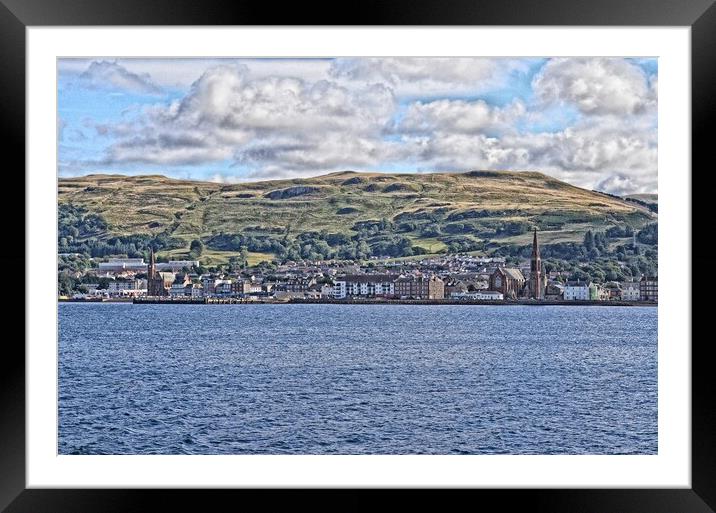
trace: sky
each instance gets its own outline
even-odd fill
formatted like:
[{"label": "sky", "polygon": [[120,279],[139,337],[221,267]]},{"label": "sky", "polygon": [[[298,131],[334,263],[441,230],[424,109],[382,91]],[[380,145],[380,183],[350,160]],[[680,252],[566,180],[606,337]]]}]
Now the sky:
[{"label": "sky", "polygon": [[106,58],[58,59],[58,174],[65,177],[98,173],[151,174],[228,183],[321,175],[336,171],[429,172],[480,170],[539,171],[578,186],[620,195],[657,192],[657,59],[646,58],[381,58],[315,59],[126,59]]}]

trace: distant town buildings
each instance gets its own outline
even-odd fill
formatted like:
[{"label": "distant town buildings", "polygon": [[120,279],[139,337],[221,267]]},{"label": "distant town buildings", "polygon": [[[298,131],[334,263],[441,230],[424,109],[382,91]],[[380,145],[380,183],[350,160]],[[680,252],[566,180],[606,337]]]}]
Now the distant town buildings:
[{"label": "distant town buildings", "polygon": [[395,295],[395,281],[397,277],[385,274],[366,274],[362,275],[347,275],[341,278],[336,279],[333,288],[333,297],[336,299],[344,299],[350,297],[391,297]]},{"label": "distant town buildings", "polygon": [[625,282],[621,284],[621,299],[625,301],[638,301],[641,299],[640,284],[639,282]]},{"label": "distant town buildings", "polygon": [[586,301],[590,299],[590,291],[591,283],[587,283],[578,281],[569,281],[564,285],[563,299],[566,301],[573,301],[575,300]]},{"label": "distant town buildings", "polygon": [[528,266],[524,261],[509,265],[504,257],[480,257],[467,254],[443,255],[383,262],[375,261],[301,261],[250,269],[242,268],[230,270],[215,268],[206,273],[198,261],[178,260],[159,264],[152,250],[147,263],[141,258],[110,259],[85,272],[75,272],[74,277],[81,278],[79,297],[128,298],[146,296],[179,300],[190,298],[239,298],[246,300],[288,301],[292,300],[371,301],[409,300],[414,301],[512,301],[523,300],[546,301],[633,301],[658,302],[658,278],[654,276],[637,277],[631,281],[599,283],[569,279],[574,272],[554,269],[547,273],[541,259],[537,230],[533,234],[532,250]]},{"label": "distant town buildings", "polygon": [[160,297],[163,296],[168,296],[175,279],[173,273],[162,273],[157,270],[154,251],[152,249],[150,256],[150,261],[147,267],[147,295]]},{"label": "distant town buildings", "polygon": [[641,278],[639,283],[640,291],[640,299],[643,301],[658,301],[658,277],[649,277],[645,276]]},{"label": "distant town buildings", "polygon": [[518,269],[503,267],[495,268],[495,270],[490,277],[489,285],[491,290],[500,292],[506,298],[514,299],[522,296],[526,281],[521,271]]},{"label": "distant town buildings", "polygon": [[147,264],[145,263],[143,258],[129,258],[125,259],[111,259],[107,262],[99,262],[98,267],[100,273],[129,271],[142,272],[146,269]]},{"label": "distant town buildings", "polygon": [[431,300],[444,298],[444,284],[443,280],[436,276],[416,276],[412,275],[398,278],[394,283],[394,293],[396,297],[403,299],[427,299]]}]

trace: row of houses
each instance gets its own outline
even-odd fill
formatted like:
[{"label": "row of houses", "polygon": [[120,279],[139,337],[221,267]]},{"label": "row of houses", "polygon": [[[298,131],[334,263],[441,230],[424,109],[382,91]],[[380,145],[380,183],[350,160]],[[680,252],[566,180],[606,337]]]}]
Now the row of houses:
[{"label": "row of houses", "polygon": [[604,286],[590,282],[568,281],[563,288],[562,299],[566,301],[585,300],[609,300],[658,302],[658,278],[645,276],[638,281],[634,282],[626,282],[607,284],[612,286]]},{"label": "row of houses", "polygon": [[419,276],[415,275],[403,276],[384,274],[360,274],[344,276],[335,280],[332,293],[333,299],[345,299],[351,297],[377,297],[411,299],[445,299],[445,282],[437,276]]},{"label": "row of houses", "polygon": [[[438,276],[371,274],[346,275],[335,280],[331,296],[335,299],[344,299],[356,297],[368,298],[375,297],[409,299],[457,299],[490,300],[516,299],[530,297],[529,283],[519,269],[499,267],[483,281],[482,275],[476,275],[471,279],[445,281]],[[615,283],[603,285],[590,282],[570,281],[563,283],[548,280],[539,295],[540,299],[574,301],[616,300],[627,301],[658,301],[658,278],[645,276],[640,281]]]}]

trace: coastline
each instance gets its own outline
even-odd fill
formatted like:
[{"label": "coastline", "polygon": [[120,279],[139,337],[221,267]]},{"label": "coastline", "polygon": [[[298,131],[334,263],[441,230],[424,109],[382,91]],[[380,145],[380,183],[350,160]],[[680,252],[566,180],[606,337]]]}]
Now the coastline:
[{"label": "coastline", "polygon": [[546,300],[541,301],[529,300],[499,301],[475,301],[450,299],[428,300],[413,300],[405,299],[383,300],[360,299],[346,300],[314,299],[294,299],[286,301],[249,300],[238,298],[174,298],[170,299],[150,298],[137,298],[133,299],[105,299],[100,301],[96,300],[70,299],[58,299],[58,302],[87,303],[113,303],[199,305],[226,305],[230,304],[255,305],[327,304],[342,305],[441,305],[502,306],[646,306],[657,307],[659,303],[646,301],[616,301],[580,300],[568,301]]}]

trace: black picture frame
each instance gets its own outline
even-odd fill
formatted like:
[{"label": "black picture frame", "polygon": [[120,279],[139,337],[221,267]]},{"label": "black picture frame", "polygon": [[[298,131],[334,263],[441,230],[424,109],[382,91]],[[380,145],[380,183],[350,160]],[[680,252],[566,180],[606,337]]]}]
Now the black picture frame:
[{"label": "black picture frame", "polygon": [[[177,0],[125,0],[121,2],[74,0],[0,0],[0,131],[5,167],[6,212],[5,241],[13,241],[13,250],[0,252],[3,268],[15,278],[21,268],[27,274],[24,245],[25,225],[19,222],[20,212],[24,215],[25,179],[19,171],[25,167],[25,29],[32,26],[193,25],[460,25],[691,26],[692,118],[692,237],[702,232],[697,226],[708,214],[697,211],[709,204],[706,180],[711,162],[708,131],[716,109],[716,7],[713,0],[505,0],[485,2],[477,0],[427,1],[364,1],[352,7],[345,5],[322,9],[300,3],[290,4]],[[190,497],[200,500],[205,511],[227,499],[234,504],[259,491],[225,490],[25,489],[25,358],[24,337],[10,335],[9,326],[16,326],[32,296],[15,285],[16,292],[5,309],[5,334],[0,361],[0,507],[8,512],[149,511],[152,503],[185,510]],[[502,510],[520,506],[528,511],[571,512],[681,512],[706,513],[716,508],[716,381],[711,376],[709,337],[696,336],[695,321],[709,318],[695,314],[702,304],[705,309],[709,304],[697,300],[697,280],[682,276],[693,283],[691,341],[692,367],[692,488],[686,489],[529,489],[473,490],[479,501],[497,500]],[[709,283],[706,253],[692,255],[692,268],[703,271],[698,283]],[[689,170],[683,170],[684,179],[689,179]],[[699,187],[693,187],[698,176]]]}]

